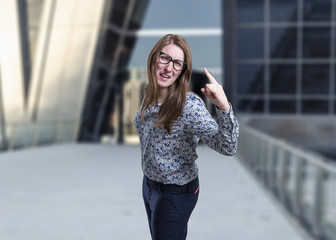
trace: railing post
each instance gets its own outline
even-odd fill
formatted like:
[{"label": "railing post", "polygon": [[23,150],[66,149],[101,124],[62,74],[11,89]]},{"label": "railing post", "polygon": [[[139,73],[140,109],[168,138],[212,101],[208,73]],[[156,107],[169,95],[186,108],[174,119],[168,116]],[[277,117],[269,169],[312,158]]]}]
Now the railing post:
[{"label": "railing post", "polygon": [[321,239],[322,233],[321,227],[322,223],[322,211],[323,199],[324,195],[323,182],[325,179],[326,175],[325,171],[321,168],[317,166],[316,173],[315,183],[314,190],[314,196],[313,217],[313,232],[314,236],[318,239]]},{"label": "railing post", "polygon": [[273,146],[271,142],[267,143],[267,152],[266,159],[267,157],[266,168],[266,176],[265,180],[266,182],[266,186],[270,189],[272,189],[272,164],[273,150]]},{"label": "railing post", "polygon": [[277,157],[278,163],[278,173],[277,182],[278,192],[280,200],[284,203],[285,201],[285,181],[285,165],[284,150],[281,148],[279,148],[278,155],[278,159]]},{"label": "railing post", "polygon": [[302,158],[297,158],[297,166],[295,176],[295,185],[294,202],[294,212],[296,217],[301,221],[302,221],[302,216],[301,212],[302,206],[302,194],[303,188],[304,168],[305,164]]},{"label": "railing post", "polygon": [[289,157],[289,153],[283,149],[282,148],[282,153],[281,170],[282,174],[281,175],[281,199],[284,205],[285,204],[287,208],[288,206],[289,208],[287,198],[288,200],[288,198],[286,189],[288,185],[289,179],[289,162],[290,164]]}]

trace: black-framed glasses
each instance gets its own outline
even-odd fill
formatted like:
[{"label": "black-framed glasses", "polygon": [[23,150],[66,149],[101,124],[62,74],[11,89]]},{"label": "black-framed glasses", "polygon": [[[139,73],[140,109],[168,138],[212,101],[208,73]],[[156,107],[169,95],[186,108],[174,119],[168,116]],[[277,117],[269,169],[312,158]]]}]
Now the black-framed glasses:
[{"label": "black-framed glasses", "polygon": [[180,71],[182,71],[187,65],[187,63],[181,60],[175,59],[173,60],[171,56],[167,54],[160,51],[159,54],[159,62],[163,64],[169,64],[167,63],[173,62],[173,66],[175,70]]}]

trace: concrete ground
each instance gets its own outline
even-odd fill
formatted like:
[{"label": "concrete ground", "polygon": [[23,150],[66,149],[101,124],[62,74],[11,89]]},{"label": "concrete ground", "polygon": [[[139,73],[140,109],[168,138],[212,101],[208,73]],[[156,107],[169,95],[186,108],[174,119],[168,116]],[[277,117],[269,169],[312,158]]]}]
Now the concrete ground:
[{"label": "concrete ground", "polygon": [[[87,144],[67,144],[0,153],[0,239],[5,240],[142,240],[150,240],[146,216],[141,194],[142,173],[140,163],[140,148],[136,146],[126,146]],[[263,189],[236,158],[223,156],[204,146],[198,146],[199,157],[197,161],[200,171],[200,197],[189,223],[189,230],[188,239],[193,240],[246,240],[261,240],[265,239],[280,240],[302,240],[308,238],[289,219],[281,210],[274,200],[265,193]]]}]

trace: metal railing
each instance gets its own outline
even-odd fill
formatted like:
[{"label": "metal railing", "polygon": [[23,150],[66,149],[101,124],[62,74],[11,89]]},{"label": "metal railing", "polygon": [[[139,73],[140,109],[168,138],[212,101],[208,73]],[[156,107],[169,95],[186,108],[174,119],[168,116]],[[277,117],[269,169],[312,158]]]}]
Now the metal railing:
[{"label": "metal railing", "polygon": [[312,152],[298,148],[286,142],[267,135],[247,126],[241,126],[237,156],[254,174],[285,208],[307,231],[313,238],[321,240],[336,240],[336,167],[332,162],[324,157]]}]

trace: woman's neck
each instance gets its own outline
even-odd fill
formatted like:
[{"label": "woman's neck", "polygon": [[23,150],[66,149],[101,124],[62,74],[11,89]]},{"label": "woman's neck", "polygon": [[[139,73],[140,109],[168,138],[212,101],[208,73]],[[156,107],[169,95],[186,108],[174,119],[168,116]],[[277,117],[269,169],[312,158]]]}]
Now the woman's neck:
[{"label": "woman's neck", "polygon": [[157,103],[163,103],[168,93],[167,89],[160,89],[158,93]]}]

